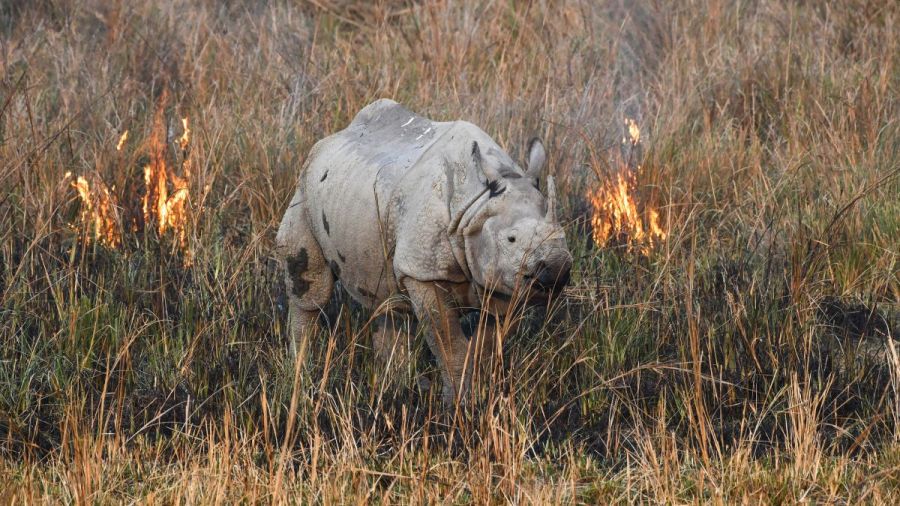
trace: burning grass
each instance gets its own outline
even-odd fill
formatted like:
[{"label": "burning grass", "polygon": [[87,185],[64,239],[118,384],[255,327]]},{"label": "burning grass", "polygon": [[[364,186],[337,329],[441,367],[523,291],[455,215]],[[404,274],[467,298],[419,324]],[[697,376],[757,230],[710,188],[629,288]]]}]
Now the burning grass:
[{"label": "burning grass", "polygon": [[188,207],[190,196],[189,184],[191,176],[191,161],[189,157],[190,139],[190,131],[187,118],[182,119],[182,134],[173,144],[180,149],[181,159],[181,176],[167,165],[168,151],[167,147],[164,108],[161,100],[154,123],[154,133],[150,142],[150,162],[143,168],[145,189],[142,201],[142,214],[144,227],[155,225],[160,238],[170,232],[180,248],[187,252]]},{"label": "burning grass", "polygon": [[667,235],[661,226],[659,212],[650,205],[640,202],[637,196],[638,182],[642,169],[640,164],[632,168],[631,157],[640,143],[640,129],[633,119],[627,118],[625,124],[628,135],[621,140],[629,155],[629,160],[618,160],[619,167],[614,174],[608,174],[596,187],[589,190],[587,197],[592,209],[591,223],[593,240],[600,247],[624,245],[629,253],[636,251],[648,256],[653,248],[666,239]]},{"label": "burning grass", "polygon": [[[785,3],[769,0],[731,5],[703,1],[686,8],[658,2],[375,2],[364,9],[336,1],[251,3],[61,1],[0,3],[0,392],[0,496],[11,502],[623,503],[764,502],[893,503],[898,495],[900,400],[898,182],[900,9],[895,2]],[[392,97],[435,118],[471,120],[513,152],[535,133],[545,140],[576,265],[566,301],[512,315],[523,327],[505,337],[503,359],[478,386],[478,401],[468,413],[444,410],[424,379],[440,380],[419,336],[413,336],[416,368],[384,371],[371,351],[370,315],[338,293],[325,312],[328,326],[289,355],[283,288],[271,244],[306,154],[316,141],[345,125],[360,107],[381,96]]]},{"label": "burning grass", "polygon": [[122,242],[122,232],[121,221],[115,200],[107,185],[100,179],[96,177],[92,185],[84,176],[73,176],[71,172],[66,172],[64,179],[71,182],[71,187],[75,189],[81,201],[81,208],[79,214],[78,225],[74,227],[85,240],[95,240],[103,245],[114,249],[120,246]]},{"label": "burning grass", "polygon": [[[140,212],[136,208],[136,195],[116,195],[99,176],[99,167],[94,173],[92,184],[83,176],[73,177],[70,171],[65,174],[80,198],[79,222],[74,228],[80,230],[79,237],[89,241],[94,240],[108,248],[117,249],[123,246],[123,231],[133,232],[155,230],[158,238],[171,237],[188,266],[192,258],[187,239],[189,220],[191,171],[190,144],[191,133],[187,116],[181,120],[182,135],[170,143],[167,139],[168,133],[165,108],[167,102],[165,94],[158,103],[149,140],[146,146],[150,160],[143,168],[143,183]],[[180,175],[170,166],[172,157],[170,145],[178,150],[176,157],[180,160]],[[129,131],[125,130],[118,139],[114,150],[121,152],[129,136]],[[136,216],[132,223],[123,223],[122,215]]]}]

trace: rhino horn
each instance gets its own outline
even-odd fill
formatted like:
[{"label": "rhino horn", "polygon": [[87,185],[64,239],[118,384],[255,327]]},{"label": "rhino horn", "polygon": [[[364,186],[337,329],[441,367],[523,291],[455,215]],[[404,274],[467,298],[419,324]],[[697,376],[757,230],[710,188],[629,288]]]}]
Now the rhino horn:
[{"label": "rhino horn", "polygon": [[477,170],[483,173],[486,177],[489,185],[500,180],[502,176],[495,168],[483,163],[483,161],[478,143],[475,141],[472,145],[472,151],[471,153],[473,162]]},{"label": "rhino horn", "polygon": [[553,176],[548,176],[547,183],[547,194],[548,204],[546,217],[546,221],[550,223],[556,223],[556,190]]},{"label": "rhino horn", "polygon": [[539,178],[540,172],[546,160],[546,152],[542,143],[538,137],[533,137],[528,144],[528,164],[526,174],[528,176],[535,179]]}]

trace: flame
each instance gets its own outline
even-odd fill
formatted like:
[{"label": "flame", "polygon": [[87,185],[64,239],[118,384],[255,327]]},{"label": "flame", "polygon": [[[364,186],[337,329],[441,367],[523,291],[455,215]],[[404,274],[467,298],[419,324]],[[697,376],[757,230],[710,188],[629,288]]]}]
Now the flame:
[{"label": "flame", "polygon": [[[588,192],[587,198],[591,204],[593,212],[591,222],[593,239],[597,245],[603,247],[613,243],[624,244],[629,252],[636,250],[647,256],[655,245],[666,239],[667,234],[660,225],[659,213],[649,205],[641,205],[635,197],[638,185],[636,175],[642,170],[639,164],[636,171],[632,170],[623,161],[618,172],[600,183],[600,185]],[[640,141],[640,130],[635,121],[629,118],[625,123],[628,136],[623,138],[622,143],[636,148]]]},{"label": "flame", "polygon": [[[149,164],[144,167],[145,191],[142,202],[143,219],[145,227],[155,224],[160,237],[170,232],[175,237],[180,248],[187,253],[187,208],[190,196],[189,186],[190,170],[190,160],[188,156],[191,131],[186,117],[182,119],[183,134],[175,143],[181,148],[183,161],[181,165],[182,177],[168,167],[167,158],[166,130],[164,119],[164,102],[161,101],[155,117],[153,133],[150,142],[151,155]],[[189,253],[186,258],[190,258]]]},{"label": "flame", "polygon": [[662,240],[666,240],[667,236],[666,232],[659,226],[659,215],[657,211],[653,209],[648,210],[649,218],[649,225],[651,237],[656,237]]},{"label": "flame", "polygon": [[[174,243],[183,252],[186,265],[190,265],[192,257],[187,245],[188,210],[190,203],[191,160],[189,156],[191,133],[187,116],[181,119],[183,134],[174,141],[181,152],[180,177],[169,163],[165,114],[166,96],[162,96],[158,104],[148,145],[150,160],[143,169],[144,191],[141,200],[140,218],[144,230],[156,230],[159,237],[170,235],[174,238]],[[82,229],[94,231],[88,237],[92,237],[108,247],[116,248],[122,244],[122,227],[117,208],[116,200],[105,183],[97,175],[92,183],[82,176],[78,176],[72,183],[82,201],[81,218]],[[120,152],[130,133],[127,129],[121,134],[115,149]],[[131,230],[136,231],[140,229],[140,225],[136,219]],[[73,176],[68,171],[65,176],[66,181]],[[123,195],[122,202],[128,201],[128,197]]]},{"label": "flame", "polygon": [[630,118],[626,118],[625,125],[627,127],[630,139],[623,138],[623,144],[627,144],[630,143],[633,147],[640,143],[640,130],[638,126],[634,120]]},{"label": "flame", "polygon": [[125,130],[120,137],[118,142],[116,146],[116,151],[121,151],[124,145],[124,144],[128,138],[129,132],[128,130]]},{"label": "flame", "polygon": [[182,151],[186,151],[188,149],[190,141],[190,135],[191,131],[188,124],[188,117],[182,118],[183,132],[182,136],[178,139],[178,145],[181,147]]},{"label": "flame", "polygon": [[[77,176],[70,184],[76,190],[81,200],[80,222],[88,237],[93,239],[108,247],[115,248],[121,244],[122,240],[121,226],[116,203],[114,198],[103,181],[97,179],[92,186],[84,176]],[[67,171],[63,179],[67,180],[72,179],[72,173]]]}]

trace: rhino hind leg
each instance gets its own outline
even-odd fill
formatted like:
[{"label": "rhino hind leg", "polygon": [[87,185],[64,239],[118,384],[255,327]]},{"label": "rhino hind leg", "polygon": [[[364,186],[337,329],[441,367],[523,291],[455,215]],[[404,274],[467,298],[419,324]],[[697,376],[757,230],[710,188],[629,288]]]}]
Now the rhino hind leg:
[{"label": "rhino hind leg", "polygon": [[296,354],[306,332],[316,329],[319,315],[332,296],[334,282],[333,275],[324,257],[321,249],[311,231],[300,206],[295,205],[288,210],[281,223],[276,238],[277,249],[285,274],[285,285],[288,296],[289,308],[289,323],[291,338],[291,348]]}]

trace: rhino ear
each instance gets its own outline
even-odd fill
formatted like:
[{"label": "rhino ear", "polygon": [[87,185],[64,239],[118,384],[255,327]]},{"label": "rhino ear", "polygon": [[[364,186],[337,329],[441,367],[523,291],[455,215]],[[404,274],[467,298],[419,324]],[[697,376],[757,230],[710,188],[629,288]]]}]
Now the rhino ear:
[{"label": "rhino ear", "polygon": [[496,170],[494,168],[484,164],[483,161],[478,143],[474,140],[471,152],[472,160],[477,170],[485,175],[489,186],[496,185],[501,178],[501,174]]},{"label": "rhino ear", "polygon": [[547,198],[548,202],[547,207],[546,221],[550,223],[556,223],[556,193],[555,182],[553,176],[548,176],[547,181]]},{"label": "rhino ear", "polygon": [[528,163],[526,175],[532,178],[537,179],[546,160],[546,153],[543,145],[541,141],[538,137],[533,137],[528,144]]}]

